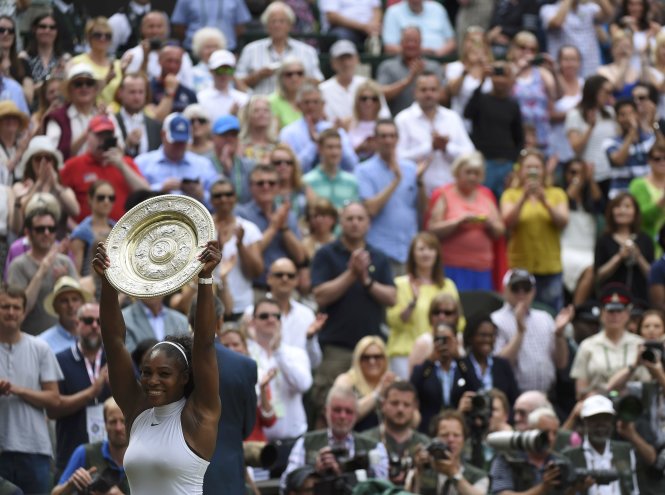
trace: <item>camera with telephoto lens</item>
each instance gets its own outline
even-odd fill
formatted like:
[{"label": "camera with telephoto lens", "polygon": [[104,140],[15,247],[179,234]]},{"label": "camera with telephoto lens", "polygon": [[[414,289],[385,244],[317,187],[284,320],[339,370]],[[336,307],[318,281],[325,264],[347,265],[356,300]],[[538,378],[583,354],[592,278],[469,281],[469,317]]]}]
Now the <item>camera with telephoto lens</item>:
[{"label": "camera with telephoto lens", "polygon": [[505,451],[543,452],[547,450],[549,446],[548,432],[534,429],[521,432],[503,431],[490,433],[487,437],[487,444],[496,450]]},{"label": "camera with telephoto lens", "polygon": [[331,472],[325,474],[322,480],[317,483],[314,487],[314,495],[351,495],[358,482],[356,471],[368,471],[370,463],[368,453],[364,451],[359,451],[352,457],[349,456],[349,452],[347,448],[340,446],[333,446],[330,451],[334,455],[342,473],[338,476]]},{"label": "camera with telephoto lens", "polygon": [[331,447],[331,452],[335,457],[340,468],[343,473],[351,473],[357,470],[368,470],[370,465],[368,452],[364,451],[359,451],[352,457],[350,457],[348,449],[341,447]]},{"label": "camera with telephoto lens", "polygon": [[118,471],[107,467],[100,473],[93,475],[92,481],[84,490],[79,492],[81,495],[88,495],[94,493],[105,493],[112,489],[115,486],[119,484],[122,479],[122,474]]},{"label": "camera with telephoto lens", "polygon": [[274,444],[270,443],[254,441],[243,442],[243,447],[244,461],[247,466],[266,469],[271,469],[277,460],[278,458],[278,449]]},{"label": "camera with telephoto lens", "polygon": [[595,470],[583,468],[576,468],[569,459],[555,459],[551,464],[559,469],[560,474],[558,475],[559,485],[556,491],[562,493],[570,487],[582,482],[588,477],[593,478],[595,485],[607,485],[620,479],[620,473],[614,469],[599,469]]},{"label": "camera with telephoto lens", "polygon": [[645,409],[644,404],[640,395],[633,393],[625,393],[621,395],[616,391],[610,391],[607,395],[609,399],[611,399],[615,410],[617,419],[626,422],[634,422],[644,413]]},{"label": "camera with telephoto lens", "polygon": [[656,341],[645,341],[642,345],[646,348],[642,351],[641,356],[642,360],[651,362],[655,363],[661,360],[664,354],[664,347],[662,342]]},{"label": "camera with telephoto lens", "polygon": [[407,455],[399,456],[394,453],[389,455],[389,479],[392,480],[397,478],[401,475],[407,473],[414,465],[412,456]]}]

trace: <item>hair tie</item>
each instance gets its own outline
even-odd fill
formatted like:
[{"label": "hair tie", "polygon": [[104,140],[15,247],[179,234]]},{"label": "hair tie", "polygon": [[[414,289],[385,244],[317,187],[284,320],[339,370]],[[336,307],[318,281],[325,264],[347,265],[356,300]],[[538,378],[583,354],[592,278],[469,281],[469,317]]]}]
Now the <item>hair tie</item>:
[{"label": "hair tie", "polygon": [[189,367],[189,363],[186,355],[184,347],[180,344],[175,342],[169,341],[161,341],[156,344],[152,347],[153,350],[159,345],[163,344],[167,344],[175,347],[182,355],[185,361],[187,367]]}]

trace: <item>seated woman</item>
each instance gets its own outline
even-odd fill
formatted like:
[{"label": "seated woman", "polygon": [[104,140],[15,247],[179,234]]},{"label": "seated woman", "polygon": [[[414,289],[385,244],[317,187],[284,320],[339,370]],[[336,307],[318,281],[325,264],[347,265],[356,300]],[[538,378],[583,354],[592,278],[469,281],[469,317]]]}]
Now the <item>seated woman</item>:
[{"label": "seated woman", "polygon": [[351,369],[337,377],[332,388],[341,387],[352,388],[358,397],[358,412],[357,421],[354,429],[359,432],[379,425],[377,413],[380,406],[380,400],[385,390],[396,378],[393,372],[389,371],[385,346],[381,338],[376,336],[365,336],[357,343],[353,353]]},{"label": "seated woman", "polygon": [[114,398],[123,412],[130,441],[124,457],[124,467],[133,493],[156,493],[203,494],[203,478],[215,450],[221,407],[219,395],[219,375],[214,341],[215,333],[212,285],[212,274],[222,258],[217,241],[209,241],[198,258],[204,266],[199,274],[199,287],[195,329],[193,339],[186,337],[169,337],[152,347],[142,362],[140,380],[136,380],[130,355],[125,345],[126,329],[118,301],[118,291],[109,283],[105,272],[112,267],[103,244],[98,244],[92,267],[102,280],[100,307],[101,333],[106,354],[110,384]]},{"label": "seated woman", "polygon": [[444,459],[438,458],[423,447],[417,454],[414,461],[415,466],[407,477],[406,488],[409,492],[424,495],[434,495],[442,493],[453,493],[450,487],[454,487],[455,493],[467,495],[483,495],[488,493],[490,481],[487,473],[477,468],[464,460],[462,454],[467,433],[466,421],[463,415],[456,411],[445,410],[441,412],[435,419],[432,426],[431,435],[434,440],[445,444],[448,448],[447,454]]},{"label": "seated woman", "polygon": [[277,143],[277,120],[273,115],[268,97],[264,95],[253,95],[245,106],[241,110],[240,114],[241,128],[239,136],[241,150],[240,155],[257,163],[267,164],[270,160],[270,154]]},{"label": "seated woman", "polygon": [[454,282],[444,276],[439,241],[429,232],[420,232],[412,240],[407,259],[407,274],[396,278],[395,283],[397,294],[396,304],[387,310],[386,321],[390,328],[387,347],[391,370],[403,379],[409,379],[408,356],[417,338],[421,335],[430,333],[429,311],[432,301],[438,294],[447,293],[458,301],[459,295]]}]

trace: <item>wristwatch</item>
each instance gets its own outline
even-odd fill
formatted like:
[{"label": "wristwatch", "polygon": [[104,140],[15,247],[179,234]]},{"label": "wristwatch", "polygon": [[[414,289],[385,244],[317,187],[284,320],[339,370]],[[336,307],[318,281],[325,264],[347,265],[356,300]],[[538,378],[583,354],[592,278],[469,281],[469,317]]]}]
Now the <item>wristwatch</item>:
[{"label": "wristwatch", "polygon": [[198,283],[202,285],[212,285],[213,283],[213,279],[212,277],[206,278],[199,277],[198,279]]},{"label": "wristwatch", "polygon": [[455,483],[457,483],[463,479],[463,477],[461,471],[459,471],[454,475],[452,476],[451,480]]}]

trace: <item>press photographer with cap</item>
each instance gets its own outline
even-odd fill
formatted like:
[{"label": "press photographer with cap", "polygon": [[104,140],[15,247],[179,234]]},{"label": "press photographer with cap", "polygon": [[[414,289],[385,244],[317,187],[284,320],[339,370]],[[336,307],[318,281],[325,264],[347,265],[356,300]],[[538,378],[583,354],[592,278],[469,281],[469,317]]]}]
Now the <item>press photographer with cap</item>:
[{"label": "press photographer with cap", "polygon": [[97,115],[91,119],[87,127],[86,140],[86,153],[69,159],[60,171],[60,176],[62,184],[73,189],[81,210],[75,221],[80,222],[92,213],[88,198],[88,191],[91,184],[98,180],[106,180],[113,186],[116,198],[109,217],[117,221],[125,213],[124,204],[130,194],[135,191],[148,188],[148,183],[142,176],[133,160],[129,156],[125,156],[118,145],[115,135],[115,126],[112,120],[105,115]]},{"label": "press photographer with cap", "polygon": [[619,283],[611,283],[603,287],[600,298],[601,306],[600,318],[602,330],[596,334],[587,338],[581,342],[573,363],[570,376],[576,380],[576,390],[578,398],[583,398],[591,388],[606,388],[610,379],[619,371],[625,368],[629,369],[632,380],[645,382],[650,380],[650,375],[644,366],[635,366],[639,356],[640,346],[643,342],[643,338],[625,330],[630,316],[632,297],[627,287]]}]

